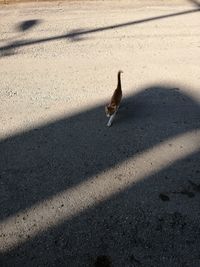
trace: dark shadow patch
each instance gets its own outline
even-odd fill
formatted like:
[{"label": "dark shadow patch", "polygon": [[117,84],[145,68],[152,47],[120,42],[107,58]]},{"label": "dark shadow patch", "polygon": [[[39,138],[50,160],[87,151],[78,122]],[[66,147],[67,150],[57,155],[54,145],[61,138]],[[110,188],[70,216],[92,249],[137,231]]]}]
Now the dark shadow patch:
[{"label": "dark shadow patch", "polygon": [[159,193],[159,198],[163,201],[169,201],[170,199],[168,195],[161,193],[160,195]]},{"label": "dark shadow patch", "polygon": [[98,256],[96,259],[94,266],[97,267],[109,267],[113,266],[111,264],[111,258],[109,256],[101,255],[102,256]]},{"label": "dark shadow patch", "polygon": [[38,19],[34,19],[32,20],[27,20],[20,23],[16,26],[16,28],[18,31],[22,31],[23,32],[27,31],[31,29],[42,22],[43,21]]}]

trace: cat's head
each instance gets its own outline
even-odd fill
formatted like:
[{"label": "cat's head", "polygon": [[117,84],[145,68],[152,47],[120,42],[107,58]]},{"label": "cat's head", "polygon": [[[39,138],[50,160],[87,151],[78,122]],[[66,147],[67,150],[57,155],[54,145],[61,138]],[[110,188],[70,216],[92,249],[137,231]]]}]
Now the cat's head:
[{"label": "cat's head", "polygon": [[109,117],[114,114],[114,113],[116,110],[116,106],[112,106],[109,104],[105,106],[105,112],[107,117]]}]

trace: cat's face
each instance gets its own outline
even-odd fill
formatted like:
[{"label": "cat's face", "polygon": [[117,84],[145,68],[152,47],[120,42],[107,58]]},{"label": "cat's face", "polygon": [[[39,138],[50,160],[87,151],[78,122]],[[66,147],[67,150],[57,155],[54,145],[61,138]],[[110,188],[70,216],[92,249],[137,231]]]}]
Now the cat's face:
[{"label": "cat's face", "polygon": [[106,105],[105,108],[105,112],[107,117],[109,117],[114,114],[114,113],[116,109],[115,107],[108,105]]}]

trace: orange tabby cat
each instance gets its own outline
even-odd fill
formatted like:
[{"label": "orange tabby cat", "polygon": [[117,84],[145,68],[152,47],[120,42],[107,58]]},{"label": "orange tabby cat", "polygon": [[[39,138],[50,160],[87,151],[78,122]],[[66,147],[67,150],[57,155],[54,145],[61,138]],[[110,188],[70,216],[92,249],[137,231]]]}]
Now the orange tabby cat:
[{"label": "orange tabby cat", "polygon": [[117,87],[114,92],[110,102],[105,108],[106,116],[110,118],[107,124],[107,126],[111,126],[111,125],[113,121],[120,104],[122,98],[121,81],[121,73],[123,73],[124,72],[120,70],[118,73],[118,82]]}]

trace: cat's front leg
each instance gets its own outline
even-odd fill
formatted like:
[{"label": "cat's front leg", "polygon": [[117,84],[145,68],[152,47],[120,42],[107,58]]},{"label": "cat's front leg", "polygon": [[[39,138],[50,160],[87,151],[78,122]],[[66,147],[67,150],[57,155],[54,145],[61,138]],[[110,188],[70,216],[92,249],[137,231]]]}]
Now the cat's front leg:
[{"label": "cat's front leg", "polygon": [[107,124],[108,128],[109,127],[111,126],[114,119],[116,115],[118,108],[117,109],[112,115],[111,115]]}]

